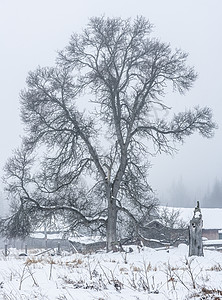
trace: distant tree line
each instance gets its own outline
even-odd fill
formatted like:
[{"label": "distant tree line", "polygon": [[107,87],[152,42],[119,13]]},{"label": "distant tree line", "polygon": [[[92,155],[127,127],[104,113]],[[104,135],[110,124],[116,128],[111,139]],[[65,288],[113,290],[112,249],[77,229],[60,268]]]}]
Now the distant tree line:
[{"label": "distant tree line", "polygon": [[209,192],[208,190],[203,198],[202,207],[222,208],[222,180],[220,180],[216,178],[211,189],[209,189]]},{"label": "distant tree line", "polygon": [[192,195],[191,188],[192,187],[187,186],[183,181],[181,177],[179,180],[175,182],[170,186],[168,190],[163,196],[162,203],[160,204],[164,205],[176,207],[193,207],[195,204],[197,200],[199,200],[201,205],[201,207],[212,208],[222,208],[222,180],[220,180],[216,178],[212,185],[201,194],[203,195]]}]

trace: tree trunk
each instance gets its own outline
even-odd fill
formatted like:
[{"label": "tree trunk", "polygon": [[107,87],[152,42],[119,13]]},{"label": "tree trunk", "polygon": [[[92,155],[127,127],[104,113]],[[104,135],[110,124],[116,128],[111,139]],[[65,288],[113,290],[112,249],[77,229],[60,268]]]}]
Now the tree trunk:
[{"label": "tree trunk", "polygon": [[117,226],[117,213],[116,200],[111,197],[108,200],[108,219],[107,224],[106,237],[107,239],[106,244],[107,252],[114,250],[116,245],[117,239],[116,224]]},{"label": "tree trunk", "polygon": [[194,215],[191,221],[190,220],[189,233],[189,256],[204,256],[203,252],[202,233],[202,229],[203,223],[201,211],[199,207],[199,200],[197,203],[197,206],[194,211]]},{"label": "tree trunk", "polygon": [[117,197],[120,186],[121,181],[126,168],[127,162],[127,151],[122,151],[121,154],[122,154],[121,163],[113,184],[110,181],[110,172],[107,176],[108,180],[106,188],[106,193],[108,201],[108,216],[106,232],[107,242],[107,252],[114,250],[115,252],[117,240],[117,211],[118,213],[116,202]]}]

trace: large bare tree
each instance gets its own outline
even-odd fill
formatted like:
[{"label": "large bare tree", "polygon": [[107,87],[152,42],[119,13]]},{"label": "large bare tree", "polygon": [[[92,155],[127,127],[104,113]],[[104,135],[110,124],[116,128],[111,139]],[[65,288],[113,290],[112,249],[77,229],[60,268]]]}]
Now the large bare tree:
[{"label": "large bare tree", "polygon": [[[197,131],[204,137],[212,137],[215,126],[210,109],[197,107],[175,115],[169,120],[166,116],[169,108],[165,102],[166,89],[170,87],[182,94],[191,88],[197,76],[193,68],[186,65],[187,54],[179,50],[173,51],[169,45],[151,37],[152,26],[145,18],[139,17],[134,20],[117,18],[96,17],[91,19],[82,34],[73,34],[69,44],[63,51],[59,52],[55,67],[38,68],[28,74],[27,87],[21,94],[21,117],[25,125],[26,135],[22,146],[7,163],[5,176],[7,187],[14,200],[12,216],[3,222],[10,235],[23,235],[29,233],[33,225],[53,213],[57,213],[64,218],[70,229],[74,229],[84,225],[92,229],[106,231],[107,243],[107,250],[111,250],[117,239],[117,231],[118,221],[129,220],[136,231],[150,215],[156,203],[147,179],[150,155],[160,152],[173,153],[175,142],[183,142],[185,137]],[[158,110],[158,118],[153,114],[154,109]]]}]

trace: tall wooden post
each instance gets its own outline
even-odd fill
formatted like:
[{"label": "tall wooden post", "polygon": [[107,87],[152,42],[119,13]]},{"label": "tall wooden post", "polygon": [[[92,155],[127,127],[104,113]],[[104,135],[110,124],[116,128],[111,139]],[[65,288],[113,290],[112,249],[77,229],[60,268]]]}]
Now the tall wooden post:
[{"label": "tall wooden post", "polygon": [[49,248],[46,246],[48,246],[47,243],[47,226],[45,221],[44,226],[44,231],[45,245],[45,249]]},{"label": "tall wooden post", "polygon": [[199,205],[199,201],[197,201],[197,207],[195,207],[194,212],[193,218],[191,219],[189,227],[189,256],[203,256],[203,250],[202,235],[202,231],[203,223],[201,211]]}]

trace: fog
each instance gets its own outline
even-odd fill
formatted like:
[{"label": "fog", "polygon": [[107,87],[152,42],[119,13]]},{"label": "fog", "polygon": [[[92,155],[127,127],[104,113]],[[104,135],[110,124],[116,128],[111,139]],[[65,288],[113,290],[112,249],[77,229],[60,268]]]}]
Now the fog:
[{"label": "fog", "polygon": [[[216,179],[222,180],[222,161],[221,156],[222,150],[221,127],[222,123],[221,112],[221,66],[222,40],[221,36],[222,20],[221,16],[222,6],[221,0],[189,0],[185,1],[171,0],[143,0],[135,1],[123,0],[119,1],[85,0],[80,1],[66,0],[62,1],[54,0],[40,1],[20,0],[1,0],[0,5],[0,36],[1,40],[0,55],[1,64],[0,83],[1,87],[0,134],[1,145],[0,168],[0,175],[4,174],[2,168],[14,149],[19,146],[23,128],[20,120],[19,101],[19,93],[25,86],[25,80],[29,71],[33,70],[38,66],[53,66],[56,55],[56,51],[64,48],[68,43],[70,35],[74,32],[79,31],[87,24],[89,16],[102,16],[132,18],[142,15],[149,19],[154,25],[153,35],[170,44],[174,48],[179,48],[189,53],[188,64],[194,66],[199,76],[193,88],[184,96],[170,93],[166,95],[165,101],[177,111],[197,105],[208,106],[213,109],[214,119],[219,128],[211,140],[204,139],[196,134],[185,141],[184,145],[176,145],[178,152],[172,157],[163,154],[151,159],[152,167],[150,171],[150,184],[164,203],[177,205],[184,197],[186,189],[187,200],[191,205],[195,205],[195,201],[202,198],[205,193],[210,189]],[[172,200],[172,192],[175,186],[181,186],[181,197],[178,196],[178,203]]]}]

